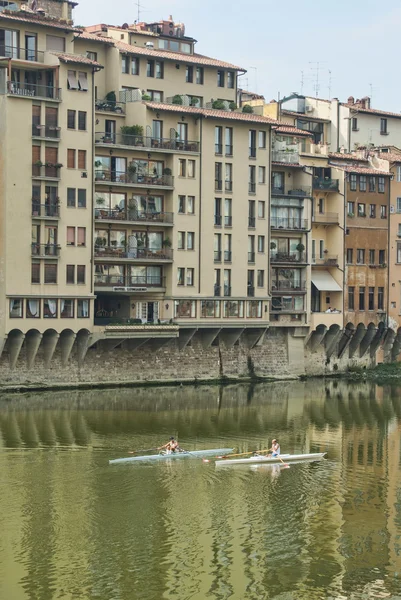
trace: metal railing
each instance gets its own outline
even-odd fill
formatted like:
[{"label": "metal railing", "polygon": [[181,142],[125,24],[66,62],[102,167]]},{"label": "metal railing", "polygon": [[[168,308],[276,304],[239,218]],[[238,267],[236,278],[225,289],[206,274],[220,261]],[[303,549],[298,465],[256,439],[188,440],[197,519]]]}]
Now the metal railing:
[{"label": "metal railing", "polygon": [[228,227],[231,227],[232,225],[232,216],[224,216],[224,225]]},{"label": "metal railing", "polygon": [[306,197],[311,196],[311,191],[312,191],[310,186],[298,186],[295,188],[286,189],[283,187],[271,187],[271,196],[289,196]]},{"label": "metal railing", "polygon": [[248,189],[249,193],[256,193],[256,183],[253,182],[249,182],[248,187]]},{"label": "metal railing", "polygon": [[123,103],[115,102],[104,100],[97,100],[95,103],[95,110],[98,111],[102,111],[113,112],[119,114],[124,114],[125,112],[125,104]]},{"label": "metal railing", "polygon": [[94,279],[95,286],[124,287],[132,286],[147,287],[165,287],[166,277],[148,276],[135,276],[113,275],[95,274]]},{"label": "metal railing", "polygon": [[281,281],[272,281],[272,292],[277,291],[284,291],[288,290],[295,291],[306,291],[306,282],[296,282],[288,280],[283,280]]},{"label": "metal railing", "polygon": [[216,143],[215,146],[215,154],[220,155],[222,155],[223,151],[223,145],[220,143]]},{"label": "metal railing", "polygon": [[324,266],[338,266],[338,255],[330,255],[328,254],[321,258],[319,257],[312,257],[312,263],[313,265]]},{"label": "metal railing", "polygon": [[325,191],[329,191],[338,192],[339,190],[339,180],[337,179],[325,178],[314,178],[313,181],[312,186],[313,184],[313,189]]},{"label": "metal railing", "polygon": [[125,245],[123,246],[95,246],[95,257],[100,258],[109,258],[139,260],[149,259],[154,260],[172,260],[173,254],[173,250],[170,248],[163,248],[159,249],[139,247],[127,249]]},{"label": "metal railing", "polygon": [[35,84],[23,82],[17,82],[7,81],[7,92],[12,95],[20,96],[25,97],[37,97],[56,100],[61,100],[61,88],[57,88],[53,86],[47,86],[39,84]]},{"label": "metal railing", "polygon": [[43,125],[38,125],[32,124],[32,137],[42,137],[56,139],[60,139],[60,132],[61,128],[59,127]]},{"label": "metal railing", "polygon": [[222,179],[215,179],[215,190],[218,191],[222,191],[223,187],[222,186]]},{"label": "metal railing", "polygon": [[0,44],[0,56],[15,59],[20,59],[20,60],[36,62],[44,63],[44,51],[39,51],[35,49],[31,49],[13,46],[2,44]]},{"label": "metal railing", "polygon": [[257,218],[249,216],[251,217],[248,217],[248,227],[251,228],[255,228],[256,224],[256,219]]},{"label": "metal railing", "polygon": [[312,218],[312,222],[317,223],[334,224],[338,224],[339,222],[339,214],[337,213],[326,212],[326,213],[314,215]]},{"label": "metal railing", "polygon": [[60,214],[60,208],[58,204],[42,204],[32,201],[32,217],[44,217],[59,218]]},{"label": "metal railing", "polygon": [[60,168],[53,166],[47,166],[43,165],[41,166],[33,164],[32,167],[32,177],[40,177],[54,179],[60,179]]},{"label": "metal railing", "polygon": [[255,261],[255,252],[248,252],[248,263],[254,263]]},{"label": "metal railing", "polygon": [[129,208],[120,210],[121,209],[106,209],[98,207],[95,210],[95,218],[100,220],[104,219],[130,221],[144,221],[158,223],[166,223],[173,224],[174,213],[168,212],[163,212],[143,211]]},{"label": "metal railing", "polygon": [[95,169],[95,180],[97,183],[106,182],[111,182],[127,184],[131,185],[134,184],[152,186],[158,186],[173,187],[174,183],[174,179],[171,175],[148,173],[141,173],[141,174],[124,171],[117,171],[103,170]]},{"label": "metal railing", "polygon": [[221,226],[222,224],[222,216],[220,215],[214,215],[214,225],[217,226]]},{"label": "metal railing", "polygon": [[227,262],[231,262],[232,260],[232,252],[230,251],[224,251],[224,261]]},{"label": "metal railing", "polygon": [[299,164],[299,153],[296,151],[291,151],[282,150],[278,151],[272,151],[272,162],[278,162],[288,164]]},{"label": "metal railing", "polygon": [[297,252],[299,253],[278,253],[270,255],[270,263],[302,263],[306,262],[306,257],[303,253]]},{"label": "metal railing", "polygon": [[141,147],[152,149],[173,150],[181,152],[199,152],[199,142],[167,138],[162,138],[151,136],[137,135],[133,135],[121,133],[115,133],[95,132],[95,143],[105,145],[115,145]]},{"label": "metal railing", "polygon": [[49,244],[31,243],[31,252],[32,256],[41,257],[60,257],[60,246],[56,244]]},{"label": "metal railing", "polygon": [[226,144],[225,147],[225,155],[228,156],[232,156],[233,154],[233,145],[230,145]]},{"label": "metal railing", "polygon": [[305,219],[295,218],[289,218],[271,217],[271,229],[279,229],[302,230],[306,230],[309,222]]},{"label": "metal railing", "polygon": [[233,184],[232,180],[225,180],[225,191],[228,192],[232,192],[233,188]]},{"label": "metal railing", "polygon": [[221,262],[222,258],[222,254],[221,250],[216,251],[215,249],[214,254],[214,262]]},{"label": "metal railing", "polygon": [[255,287],[252,285],[248,285],[247,288],[247,296],[250,297],[254,297],[255,295]]}]

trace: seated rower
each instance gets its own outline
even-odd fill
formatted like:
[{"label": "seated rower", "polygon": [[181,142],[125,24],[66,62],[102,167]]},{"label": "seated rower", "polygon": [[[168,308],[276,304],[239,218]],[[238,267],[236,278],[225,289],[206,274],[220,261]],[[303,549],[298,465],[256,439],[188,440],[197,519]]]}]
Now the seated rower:
[{"label": "seated rower", "polygon": [[175,453],[177,450],[178,452],[181,450],[178,443],[173,436],[171,436],[169,442],[168,442],[157,449],[160,450],[165,449],[167,455],[168,454]]},{"label": "seated rower", "polygon": [[278,440],[274,439],[272,441],[272,446],[270,450],[268,451],[271,452],[271,457],[276,457],[280,455],[280,446],[278,442]]}]

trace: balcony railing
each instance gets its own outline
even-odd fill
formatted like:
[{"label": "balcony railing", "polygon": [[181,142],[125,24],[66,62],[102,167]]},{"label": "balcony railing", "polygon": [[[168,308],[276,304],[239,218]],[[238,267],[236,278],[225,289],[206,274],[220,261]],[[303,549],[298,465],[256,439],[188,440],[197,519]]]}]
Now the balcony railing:
[{"label": "balcony railing", "polygon": [[95,170],[95,180],[97,183],[106,182],[113,182],[122,184],[135,185],[158,186],[173,187],[174,183],[174,178],[170,175],[156,175],[152,173],[142,173],[140,174],[123,171]]},{"label": "balcony railing", "polygon": [[47,86],[39,84],[34,84],[22,82],[17,82],[7,81],[7,90],[9,94],[17,96],[26,97],[37,97],[56,100],[61,100],[61,88],[57,88],[53,86]]},{"label": "balcony railing", "polygon": [[228,192],[232,192],[233,190],[233,182],[230,180],[226,180],[225,183],[225,191]]},{"label": "balcony railing", "polygon": [[278,162],[288,164],[299,164],[299,153],[296,151],[288,151],[283,150],[279,151],[272,151],[272,162]]},{"label": "balcony railing", "polygon": [[42,165],[42,166],[33,163],[32,168],[32,177],[48,178],[53,179],[60,179],[60,167]]},{"label": "balcony railing", "polygon": [[60,214],[60,208],[58,204],[43,204],[37,203],[33,201],[32,204],[32,217],[42,217],[59,218]]},{"label": "balcony railing", "polygon": [[123,221],[128,221],[151,222],[156,224],[163,223],[173,224],[173,220],[174,214],[170,212],[162,212],[142,211],[134,209],[111,209],[95,208],[95,218],[100,220],[105,219]]},{"label": "balcony railing", "polygon": [[250,297],[254,297],[255,295],[255,287],[252,285],[248,285],[247,288],[247,296]]},{"label": "balcony railing", "polygon": [[45,244],[31,243],[31,252],[32,256],[39,257],[50,257],[55,258],[60,256],[60,246],[56,244]]},{"label": "balcony railing", "polygon": [[298,186],[295,188],[289,188],[285,189],[284,187],[273,187],[272,185],[271,192],[271,196],[286,196],[307,197],[311,197],[311,186]]},{"label": "balcony railing", "polygon": [[225,216],[224,219],[224,225],[228,227],[231,227],[232,225],[232,216]]},{"label": "balcony railing", "polygon": [[34,137],[51,138],[56,140],[60,140],[60,132],[61,128],[59,127],[43,125],[38,125],[32,124],[32,136]]},{"label": "balcony railing", "polygon": [[215,154],[220,155],[222,155],[223,151],[223,145],[219,143],[216,143],[215,146]]},{"label": "balcony railing", "polygon": [[146,260],[150,259],[153,260],[172,260],[173,254],[173,250],[170,248],[164,248],[158,249],[141,247],[128,249],[124,246],[95,246],[95,257],[100,258],[113,258],[117,259]]},{"label": "balcony railing", "polygon": [[215,190],[218,191],[222,191],[223,187],[222,186],[222,180],[220,179],[215,179]]},{"label": "balcony railing", "polygon": [[248,252],[248,263],[254,263],[255,261],[255,252]]},{"label": "balcony railing", "polygon": [[255,228],[256,224],[256,218],[254,217],[248,217],[248,227],[251,228]]},{"label": "balcony railing", "polygon": [[305,219],[291,218],[287,218],[271,217],[271,228],[274,229],[300,230],[306,230],[309,222]]},{"label": "balcony railing", "polygon": [[230,145],[226,144],[225,147],[225,152],[226,156],[232,156],[233,154],[233,145]]},{"label": "balcony railing", "polygon": [[303,253],[297,252],[299,253],[278,253],[270,256],[270,263],[306,263],[306,257]]},{"label": "balcony railing", "polygon": [[224,287],[224,296],[226,297],[230,297],[231,295],[231,286],[225,284]]},{"label": "balcony railing", "polygon": [[327,224],[338,224],[339,222],[339,214],[337,213],[326,212],[326,213],[314,215],[312,218],[312,222],[316,223]]},{"label": "balcony railing", "polygon": [[95,144],[101,144],[140,147],[152,149],[171,150],[182,152],[199,152],[199,142],[175,139],[154,137],[152,136],[140,136],[118,133],[111,133],[97,132],[95,135]]},{"label": "balcony railing", "polygon": [[220,250],[216,251],[215,249],[214,254],[214,262],[221,262],[222,258],[222,252]]},{"label": "balcony railing", "polygon": [[339,190],[339,180],[337,179],[323,178],[314,178],[313,181],[313,189],[325,191],[329,191],[338,192]]},{"label": "balcony railing", "polygon": [[17,59],[27,61],[37,62],[44,63],[44,51],[39,51],[35,49],[30,49],[13,46],[2,44],[0,44],[0,56],[9,58],[13,59]]},{"label": "balcony railing", "polygon": [[104,100],[97,100],[95,104],[95,107],[96,111],[100,111],[113,112],[119,114],[124,114],[125,112],[125,104],[117,102],[113,102]]},{"label": "balcony railing", "polygon": [[224,261],[227,262],[231,262],[232,260],[232,252],[230,251],[224,251]]},{"label": "balcony railing", "polygon": [[312,263],[313,265],[322,266],[338,266],[338,255],[330,255],[328,254],[321,258],[319,257],[312,257]]},{"label": "balcony railing", "polygon": [[252,194],[256,193],[256,183],[252,182],[249,182],[248,189],[249,193],[253,193]]},{"label": "balcony railing", "polygon": [[296,282],[288,280],[284,280],[280,281],[272,281],[272,292],[292,291],[306,291],[306,282]]},{"label": "balcony railing", "polygon": [[214,286],[214,296],[221,296],[221,286],[216,284]]},{"label": "balcony railing", "polygon": [[127,276],[95,274],[95,286],[102,287],[129,287],[133,286],[140,287],[160,287],[164,288],[166,285],[166,277],[149,276],[145,277],[137,276]]},{"label": "balcony railing", "polygon": [[217,226],[221,226],[222,224],[222,216],[220,215],[214,215],[214,225]]},{"label": "balcony railing", "polygon": [[249,146],[249,157],[254,158],[256,158],[256,148],[255,146],[251,146],[250,148]]}]

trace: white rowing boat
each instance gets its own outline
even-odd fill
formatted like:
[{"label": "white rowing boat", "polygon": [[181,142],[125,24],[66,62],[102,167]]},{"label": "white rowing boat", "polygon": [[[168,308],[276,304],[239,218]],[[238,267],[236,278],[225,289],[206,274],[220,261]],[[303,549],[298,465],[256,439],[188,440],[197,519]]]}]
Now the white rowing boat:
[{"label": "white rowing boat", "polygon": [[233,448],[222,448],[220,449],[210,449],[191,451],[184,451],[167,454],[168,453],[163,453],[152,455],[146,455],[109,460],[109,464],[116,464],[125,463],[168,459],[185,458],[190,458],[219,457],[233,452]]},{"label": "white rowing boat", "polygon": [[262,464],[277,464],[299,462],[311,462],[321,460],[327,453],[312,453],[310,454],[294,454],[296,455],[285,454],[278,457],[265,456],[256,454],[246,458],[221,460],[217,460],[215,464],[220,467],[223,466],[243,465]]}]

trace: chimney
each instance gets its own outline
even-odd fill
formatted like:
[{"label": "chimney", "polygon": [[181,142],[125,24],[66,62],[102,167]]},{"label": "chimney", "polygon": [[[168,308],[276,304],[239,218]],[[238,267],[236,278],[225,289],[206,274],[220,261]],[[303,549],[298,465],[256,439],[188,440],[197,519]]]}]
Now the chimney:
[{"label": "chimney", "polygon": [[349,96],[351,97],[348,97],[347,103],[351,105],[355,104],[355,100],[353,96]]},{"label": "chimney", "polygon": [[345,147],[343,146],[340,147],[340,152],[341,154],[345,154]]},{"label": "chimney", "polygon": [[173,22],[173,18],[172,15],[169,15],[169,17],[168,21]]}]

